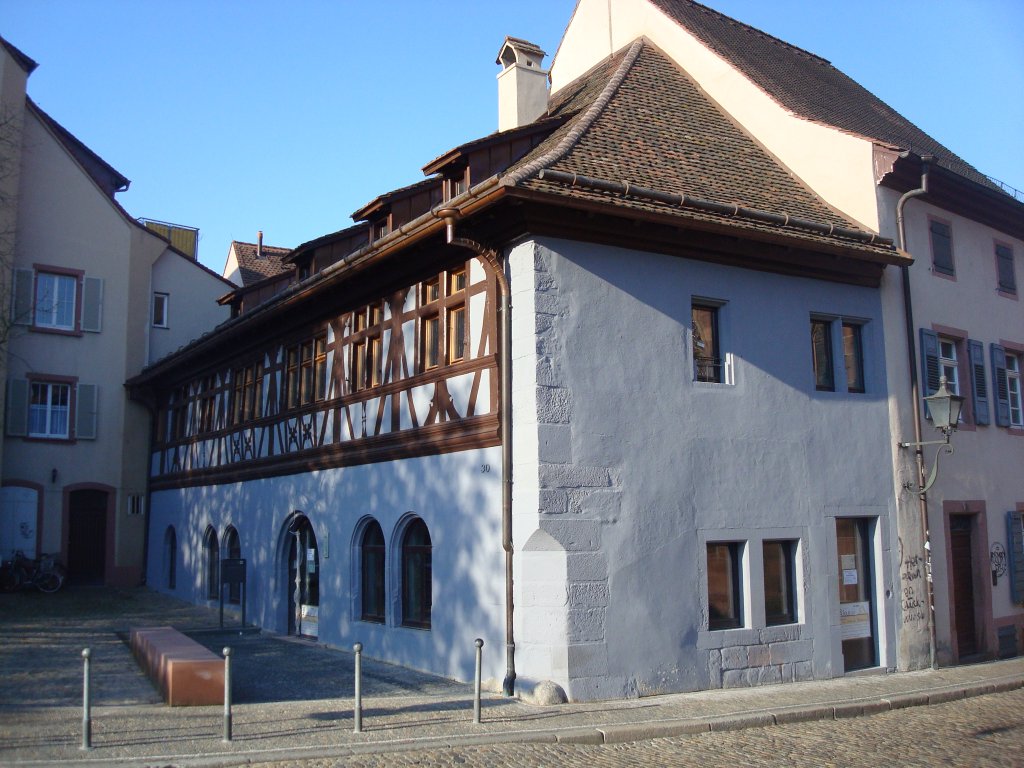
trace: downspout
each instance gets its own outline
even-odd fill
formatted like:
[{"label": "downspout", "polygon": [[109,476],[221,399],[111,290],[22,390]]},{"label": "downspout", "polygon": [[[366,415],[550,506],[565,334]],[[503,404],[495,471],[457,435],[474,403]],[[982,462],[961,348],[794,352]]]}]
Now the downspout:
[{"label": "downspout", "polygon": [[[922,430],[921,411],[919,405],[920,393],[909,267],[904,264],[901,269],[906,338],[908,353],[907,357],[910,376],[910,390],[912,407],[916,464],[918,488],[925,488],[925,468],[922,441]],[[927,590],[930,667],[936,670],[936,634],[930,532],[928,513],[927,494],[921,490],[918,494],[920,523],[922,531]],[[901,196],[896,207],[898,245],[901,250],[906,251],[905,221],[903,211],[907,200],[928,193],[929,164],[935,160],[930,154],[921,157],[922,167],[920,188],[908,191]]]},{"label": "downspout", "polygon": [[500,295],[499,311],[501,344],[500,353],[500,424],[502,463],[502,545],[505,555],[505,583],[506,673],[503,683],[504,696],[514,696],[516,675],[515,665],[512,515],[512,411],[511,396],[512,356],[511,345],[512,339],[510,287],[504,268],[495,251],[470,238],[455,237],[455,224],[460,212],[453,208],[445,208],[436,213],[446,222],[446,240],[448,244],[466,248],[488,263],[496,278]]}]

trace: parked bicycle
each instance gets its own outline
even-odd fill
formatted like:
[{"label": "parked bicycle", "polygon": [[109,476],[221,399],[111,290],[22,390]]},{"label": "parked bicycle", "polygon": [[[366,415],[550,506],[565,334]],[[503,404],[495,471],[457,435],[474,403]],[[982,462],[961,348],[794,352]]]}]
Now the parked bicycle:
[{"label": "parked bicycle", "polygon": [[52,593],[58,591],[63,585],[67,573],[54,555],[44,554],[34,560],[29,558],[21,551],[16,551],[12,560],[4,561],[0,567],[0,589],[6,592],[10,592],[29,587],[34,587],[43,592]]}]

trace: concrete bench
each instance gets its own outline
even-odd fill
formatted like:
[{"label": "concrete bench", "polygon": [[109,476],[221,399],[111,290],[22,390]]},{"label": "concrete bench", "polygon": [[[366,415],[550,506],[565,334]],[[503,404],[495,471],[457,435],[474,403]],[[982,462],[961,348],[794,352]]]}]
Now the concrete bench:
[{"label": "concrete bench", "polygon": [[172,706],[211,705],[223,703],[224,687],[224,660],[206,648],[171,627],[131,629],[130,645],[135,658],[160,691],[166,703]]}]

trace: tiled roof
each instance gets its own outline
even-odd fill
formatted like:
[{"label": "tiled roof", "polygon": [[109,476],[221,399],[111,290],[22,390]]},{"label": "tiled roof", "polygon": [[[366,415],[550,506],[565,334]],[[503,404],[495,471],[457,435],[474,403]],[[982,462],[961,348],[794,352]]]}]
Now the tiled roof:
[{"label": "tiled roof", "polygon": [[984,186],[998,188],[982,173],[912,123],[852,79],[823,59],[691,0],[650,0],[655,6],[740,70],[784,107],[797,115],[922,155],[934,154],[939,165]]},{"label": "tiled roof", "polygon": [[291,249],[262,245],[262,257],[257,257],[257,244],[233,241],[232,244],[239,266],[243,286],[248,286],[265,279],[275,276],[293,269],[292,265],[284,263],[284,258],[290,253]]},{"label": "tiled roof", "polygon": [[728,216],[671,205],[626,194],[613,194],[582,185],[565,184],[542,177],[541,168],[670,193],[766,212],[848,230],[859,230],[858,226],[832,209],[777,162],[713,104],[684,72],[650,44],[639,41],[561,91],[573,94],[554,105],[554,110],[576,110],[580,114],[558,130],[508,173],[508,182],[548,193],[598,200],[618,207],[660,212],[742,228],[752,231],[784,230],[787,235],[819,242],[837,240],[833,235],[768,224],[739,216]]}]

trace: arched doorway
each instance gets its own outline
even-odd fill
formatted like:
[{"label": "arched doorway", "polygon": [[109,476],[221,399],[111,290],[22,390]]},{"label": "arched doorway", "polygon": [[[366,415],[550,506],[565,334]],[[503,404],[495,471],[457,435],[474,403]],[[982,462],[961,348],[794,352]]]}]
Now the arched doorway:
[{"label": "arched doorway", "polygon": [[289,609],[288,630],[289,634],[314,638],[318,638],[319,582],[319,556],[315,534],[308,518],[301,514],[294,514],[287,527],[287,533],[289,537],[287,565],[287,578],[285,586],[288,592]]},{"label": "arched doorway", "polygon": [[104,584],[107,558],[107,524],[110,493],[103,489],[88,488],[69,491],[67,497],[68,526],[66,543],[68,579],[79,584]]},{"label": "arched doorway", "polygon": [[[226,559],[241,559],[241,554],[240,539],[237,531],[234,526],[229,526],[226,530],[223,537],[223,548]],[[228,603],[237,605],[241,603],[241,584],[229,580],[227,601]]]},{"label": "arched doorway", "polygon": [[168,526],[165,532],[164,543],[164,582],[167,589],[172,590],[176,588],[177,539],[174,526]]},{"label": "arched doorway", "polygon": [[219,544],[216,531],[212,525],[207,527],[203,539],[204,567],[203,580],[205,588],[205,597],[210,600],[219,600]]}]

